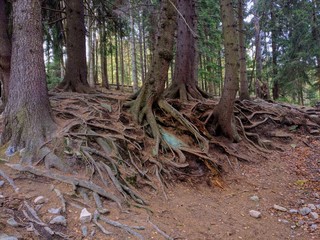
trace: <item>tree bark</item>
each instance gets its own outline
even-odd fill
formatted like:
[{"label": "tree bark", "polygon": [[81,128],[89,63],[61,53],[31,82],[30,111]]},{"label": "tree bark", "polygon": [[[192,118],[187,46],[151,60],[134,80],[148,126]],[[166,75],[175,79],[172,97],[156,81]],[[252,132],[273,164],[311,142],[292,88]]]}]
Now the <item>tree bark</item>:
[{"label": "tree bark", "polygon": [[153,56],[150,67],[146,76],[146,81],[135,98],[131,103],[131,110],[134,120],[141,124],[146,119],[150,125],[154,139],[160,139],[160,133],[152,110],[154,106],[161,97],[163,93],[168,76],[168,70],[173,57],[174,34],[176,27],[176,11],[173,6],[177,2],[174,0],[164,0],[161,4],[160,18],[157,32],[155,45],[152,56]]},{"label": "tree bark", "polygon": [[65,77],[63,81],[59,84],[58,88],[66,91],[83,92],[88,93],[90,90],[87,80],[87,72],[86,55],[85,36],[84,13],[84,6],[83,1],[75,0],[69,0],[66,6],[66,16],[67,20],[66,35],[66,41],[67,57]]},{"label": "tree bark", "polygon": [[233,11],[232,0],[220,0],[222,22],[223,36],[225,52],[225,74],[224,85],[222,95],[220,100],[218,104],[215,108],[212,114],[208,119],[206,123],[209,130],[213,130],[213,134],[216,135],[222,134],[227,137],[232,141],[237,142],[241,140],[239,134],[237,133],[234,115],[234,104],[236,97],[237,92],[239,88],[239,68],[238,64],[239,54],[238,45],[237,41],[238,37],[236,26],[237,26],[235,18]]},{"label": "tree bark", "polygon": [[249,92],[248,81],[247,77],[246,56],[245,38],[244,19],[244,0],[238,0],[238,13],[239,37],[239,55],[240,61],[239,59],[240,67],[240,99],[242,100],[246,99],[248,100],[250,99]]},{"label": "tree bark", "polygon": [[278,30],[276,24],[276,17],[274,11],[274,0],[270,1],[271,24],[272,26],[271,36],[272,46],[272,62],[273,82],[273,87],[272,91],[273,95],[273,99],[276,100],[279,98],[279,82],[277,78],[278,71],[277,60],[278,51],[277,50],[277,46]]},{"label": "tree bark", "polygon": [[180,13],[178,17],[177,24],[177,48],[175,61],[175,65],[174,76],[172,84],[166,92],[166,97],[171,98],[179,98],[184,101],[192,99],[203,99],[204,94],[197,85],[197,79],[198,71],[197,73],[198,63],[198,53],[196,45],[196,33],[197,25],[195,1],[193,0],[177,0],[177,7]]},{"label": "tree bark", "polygon": [[13,2],[13,40],[11,66],[11,80],[9,84],[10,91],[7,104],[4,113],[4,130],[1,139],[2,144],[9,142],[10,146],[17,150],[25,148],[24,155],[22,159],[23,162],[31,163],[37,156],[37,151],[42,144],[55,128],[55,124],[53,120],[47,90],[43,51],[43,41],[41,17],[41,2],[38,0],[18,0]]},{"label": "tree bark", "polygon": [[0,55],[0,79],[2,88],[0,90],[1,94],[2,104],[0,107],[0,112],[2,112],[3,111],[8,99],[9,87],[10,72],[11,50],[11,42],[9,38],[8,31],[8,17],[6,13],[6,8],[7,2],[4,0],[0,0]]},{"label": "tree bark", "polygon": [[101,33],[100,40],[100,47],[101,65],[101,69],[102,83],[102,87],[109,89],[109,84],[107,66],[107,60],[106,41],[106,32],[105,27],[106,29],[105,22],[104,20],[100,26],[100,35]]},{"label": "tree bark", "polygon": [[131,1],[133,0],[128,0],[129,4],[130,12],[130,17],[129,15],[130,21],[130,30],[131,32],[130,41],[131,57],[132,73],[133,92],[137,92],[138,88],[137,71],[137,67],[136,52],[135,33],[134,21],[133,14],[132,5]]}]

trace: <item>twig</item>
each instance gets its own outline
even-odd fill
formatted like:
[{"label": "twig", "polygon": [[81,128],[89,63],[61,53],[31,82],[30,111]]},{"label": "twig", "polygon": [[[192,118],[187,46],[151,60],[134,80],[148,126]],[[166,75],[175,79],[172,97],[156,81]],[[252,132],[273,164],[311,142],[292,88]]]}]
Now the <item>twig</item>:
[{"label": "twig", "polygon": [[106,235],[109,235],[113,233],[108,231],[99,223],[98,223],[97,219],[98,221],[99,213],[96,211],[94,212],[93,223],[97,225],[102,232]]},{"label": "twig", "polygon": [[62,193],[60,192],[61,191],[55,188],[54,190],[56,194],[60,200],[62,205],[62,212],[66,212],[66,202],[64,198]]},{"label": "twig", "polygon": [[165,233],[165,232],[158,228],[158,226],[151,222],[149,218],[148,221],[153,227],[154,228],[155,228],[157,232],[158,232],[166,239],[170,240],[174,240],[175,239],[171,237]]},{"label": "twig", "polygon": [[17,193],[19,192],[19,188],[15,185],[14,181],[0,169],[0,174],[3,178],[7,180],[9,184],[13,187],[14,191]]},{"label": "twig", "polygon": [[[142,240],[144,239],[142,235],[132,230],[132,228],[127,225],[111,220],[106,217],[102,216],[97,213],[98,214],[98,218],[105,222],[106,223],[111,225],[115,227],[117,227],[123,229],[134,236]],[[135,227],[136,229],[140,229],[141,230],[145,228],[143,227]]]}]

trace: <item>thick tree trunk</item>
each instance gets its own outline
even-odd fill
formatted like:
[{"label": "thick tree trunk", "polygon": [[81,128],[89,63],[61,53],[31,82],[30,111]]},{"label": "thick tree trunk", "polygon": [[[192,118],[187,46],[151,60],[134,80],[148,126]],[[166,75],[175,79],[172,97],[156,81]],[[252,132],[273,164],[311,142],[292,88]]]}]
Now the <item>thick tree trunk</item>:
[{"label": "thick tree trunk", "polygon": [[145,43],[143,33],[144,26],[143,25],[143,19],[142,12],[139,17],[138,30],[139,28],[139,42],[140,60],[141,77],[142,85],[145,81],[145,71],[144,60],[145,48],[144,50]]},{"label": "thick tree trunk", "polygon": [[152,130],[153,136],[158,141],[160,137],[160,133],[152,110],[154,106],[163,94],[164,89],[168,76],[168,70],[173,57],[174,34],[176,27],[176,12],[173,5],[177,1],[173,0],[164,0],[161,4],[160,20],[159,21],[158,28],[152,61],[146,77],[146,81],[136,98],[131,104],[131,111],[136,122],[141,123],[146,119],[150,125]]},{"label": "thick tree trunk", "polygon": [[2,112],[3,111],[8,99],[9,88],[10,70],[11,48],[11,42],[9,38],[8,31],[8,18],[6,12],[6,4],[7,4],[5,0],[0,0],[0,76],[1,86],[2,88],[0,90],[1,94],[2,104],[0,107],[0,112]]},{"label": "thick tree trunk", "polygon": [[86,55],[85,36],[84,13],[84,6],[83,1],[75,0],[69,0],[66,6],[66,15],[67,19],[66,36],[67,34],[66,42],[67,54],[66,71],[64,80],[59,84],[58,88],[66,91],[83,92],[89,92],[90,88],[87,81],[87,72]]},{"label": "thick tree trunk", "polygon": [[[116,30],[115,37],[115,64],[116,70],[115,68],[116,76],[116,90],[119,90],[120,89],[119,76],[119,57],[118,40],[118,34]],[[116,28],[118,27],[116,24]]]},{"label": "thick tree trunk", "polygon": [[238,15],[239,35],[239,43],[240,73],[240,99],[242,100],[246,99],[250,99],[249,92],[248,81],[247,77],[246,56],[245,38],[244,19],[244,0],[238,0],[238,11],[239,17]]},{"label": "thick tree trunk", "polygon": [[133,91],[137,93],[138,87],[137,72],[137,68],[136,51],[135,34],[135,30],[133,14],[132,6],[131,1],[133,0],[127,0],[129,1],[130,13],[130,29],[131,33],[130,40],[131,60],[132,70],[132,75]]},{"label": "thick tree trunk", "polygon": [[238,37],[236,26],[237,26],[233,10],[232,0],[220,0],[221,8],[222,21],[223,35],[225,51],[225,73],[224,86],[221,98],[218,104],[214,109],[213,113],[207,121],[207,126],[209,130],[213,129],[215,134],[219,134],[221,133],[227,137],[232,141],[240,142],[240,137],[237,132],[236,127],[234,115],[234,104],[236,97],[237,92],[239,88],[239,76],[238,72],[239,68],[238,65],[239,53],[237,39],[237,35]]},{"label": "thick tree trunk", "polygon": [[[92,88],[95,86],[94,77],[94,62],[95,56],[94,52],[95,46],[95,38],[93,37],[94,27],[93,27],[95,19],[93,17],[89,17],[87,25],[88,33],[88,72],[89,70],[88,79],[88,83],[91,88]],[[90,14],[91,16],[91,11]]]},{"label": "thick tree trunk", "polygon": [[38,0],[18,0],[13,2],[13,43],[11,65],[11,80],[9,86],[10,92],[7,105],[4,114],[4,131],[1,139],[3,144],[10,141],[9,145],[13,147],[17,150],[25,148],[24,155],[22,160],[29,163],[37,157],[36,152],[41,145],[55,128],[55,124],[52,118],[47,90],[43,51],[43,47],[41,15],[41,2]]},{"label": "thick tree trunk", "polygon": [[179,98],[184,101],[191,99],[202,99],[203,95],[202,91],[198,88],[197,83],[198,52],[196,45],[196,31],[197,27],[196,20],[196,9],[194,0],[177,0],[177,7],[181,15],[179,15],[177,22],[178,22],[177,37],[177,48],[175,61],[175,65],[174,76],[172,84],[166,92],[166,97],[173,98]]}]

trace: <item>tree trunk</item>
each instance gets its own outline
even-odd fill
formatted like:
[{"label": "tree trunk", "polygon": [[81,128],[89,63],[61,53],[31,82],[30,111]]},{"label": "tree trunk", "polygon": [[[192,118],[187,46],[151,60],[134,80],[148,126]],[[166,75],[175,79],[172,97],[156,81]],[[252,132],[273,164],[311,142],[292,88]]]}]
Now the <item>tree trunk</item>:
[{"label": "tree trunk", "polygon": [[120,54],[121,70],[121,91],[124,91],[124,84],[125,74],[124,57],[123,39],[123,37],[121,31],[123,30],[120,30]]},{"label": "tree trunk", "polygon": [[[117,30],[116,31],[115,36],[115,64],[116,70],[115,68],[116,72],[116,90],[119,90],[120,89],[119,78],[119,58],[118,54],[119,56],[118,41],[118,35]],[[117,26],[118,27],[116,24],[116,28],[117,29]]]},{"label": "tree trunk", "polygon": [[176,11],[172,5],[177,1],[173,0],[164,0],[161,4],[160,18],[158,28],[155,45],[152,56],[153,56],[150,67],[146,76],[146,81],[132,102],[130,102],[131,110],[134,120],[141,124],[146,119],[151,128],[153,136],[158,142],[160,138],[160,133],[152,110],[154,106],[163,94],[164,89],[168,76],[168,70],[173,57],[174,34],[176,27]]},{"label": "tree trunk", "polygon": [[89,92],[90,88],[87,81],[86,49],[85,42],[85,36],[84,13],[84,6],[83,1],[75,0],[69,0],[66,6],[66,13],[67,21],[66,34],[67,36],[66,41],[67,57],[65,79],[59,84],[58,88],[66,91],[83,92]]},{"label": "tree trunk", "polygon": [[239,59],[240,65],[240,99],[242,100],[246,99],[250,99],[249,92],[248,81],[247,77],[246,56],[245,38],[244,19],[244,0],[238,0],[238,11],[239,37],[239,55],[240,61]]},{"label": "tree trunk", "polygon": [[196,9],[194,0],[177,0],[177,7],[181,15],[179,15],[177,22],[178,27],[177,32],[177,48],[175,61],[175,65],[174,76],[172,84],[166,92],[166,97],[173,98],[179,98],[184,101],[191,99],[202,99],[205,94],[198,88],[197,83],[198,53],[196,45],[196,31],[197,27],[196,20]]},{"label": "tree trunk", "polygon": [[144,54],[145,48],[144,50],[145,43],[143,33],[144,32],[143,29],[144,28],[143,23],[143,17],[142,13],[140,14],[139,15],[139,23],[138,27],[139,31],[139,43],[140,59],[141,77],[142,85],[145,81],[145,73],[144,58]]},{"label": "tree trunk", "polygon": [[6,4],[7,4],[5,0],[0,0],[0,55],[0,76],[1,86],[0,90],[2,102],[2,104],[0,107],[0,112],[2,112],[3,111],[8,99],[9,88],[10,70],[11,48],[11,42],[9,38],[8,31],[8,18],[6,12]]},{"label": "tree trunk", "polygon": [[130,13],[130,30],[131,32],[130,41],[131,57],[132,73],[133,92],[137,92],[138,88],[137,71],[136,51],[135,36],[135,31],[133,13],[131,1],[133,0],[127,0],[129,1]]},{"label": "tree trunk", "polygon": [[46,139],[55,128],[55,124],[52,117],[50,105],[47,90],[43,51],[43,41],[41,15],[41,2],[38,0],[18,0],[13,2],[13,43],[11,64],[11,80],[9,84],[10,92],[7,105],[4,112],[4,131],[1,139],[3,144],[9,141],[10,146],[17,150],[25,148],[24,155],[21,161],[30,163],[37,158],[37,151]]},{"label": "tree trunk", "polygon": [[213,134],[217,135],[221,133],[227,137],[232,141],[236,141],[237,142],[241,140],[239,134],[237,133],[234,115],[234,104],[239,86],[238,62],[239,56],[238,44],[237,41],[238,37],[236,26],[237,28],[235,17],[233,11],[232,0],[220,0],[222,20],[223,37],[224,41],[225,55],[225,73],[224,86],[221,98],[218,104],[215,108],[212,115],[208,119],[206,122],[209,130],[213,130]]},{"label": "tree trunk", "polygon": [[276,17],[274,13],[274,0],[271,0],[270,3],[271,24],[272,28],[271,32],[272,50],[272,63],[273,83],[273,87],[272,91],[273,95],[273,99],[276,100],[279,98],[279,82],[277,78],[278,71],[277,60],[277,53],[278,55],[277,46],[278,30],[276,24]]},{"label": "tree trunk", "polygon": [[106,39],[105,22],[104,20],[100,26],[100,47],[101,65],[101,71],[102,83],[102,87],[109,89],[108,73],[107,68],[107,60],[106,43]]},{"label": "tree trunk", "polygon": [[[88,77],[88,83],[91,88],[92,88],[95,86],[94,77],[94,62],[95,56],[94,52],[95,46],[95,39],[93,36],[93,32],[95,31],[93,26],[95,19],[92,17],[88,17],[87,25],[88,33],[88,68],[89,72]],[[92,12],[88,11],[88,15],[90,13]]]}]

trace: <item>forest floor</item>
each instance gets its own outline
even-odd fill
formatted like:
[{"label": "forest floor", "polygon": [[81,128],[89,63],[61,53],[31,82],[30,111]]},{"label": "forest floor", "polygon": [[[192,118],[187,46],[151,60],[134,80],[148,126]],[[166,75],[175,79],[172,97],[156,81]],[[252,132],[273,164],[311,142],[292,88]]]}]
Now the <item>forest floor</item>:
[{"label": "forest floor", "polygon": [[[74,239],[138,239],[142,237],[146,239],[235,239],[255,240],[272,239],[278,240],[289,239],[305,240],[320,239],[320,220],[316,214],[320,215],[320,137],[289,130],[285,126],[268,131],[287,132],[285,141],[281,138],[273,139],[273,143],[282,151],[269,152],[266,159],[257,153],[251,163],[235,161],[223,172],[220,187],[203,178],[191,178],[173,179],[164,190],[166,194],[161,191],[157,191],[146,188],[138,189],[139,193],[149,205],[145,206],[137,204],[124,205],[121,210],[114,201],[103,200],[103,204],[111,213],[105,214],[107,219],[115,221],[121,224],[122,228],[99,222],[110,234],[103,234],[97,225],[92,222],[82,224],[79,219],[81,210],[85,208],[93,214],[96,205],[89,199],[82,199],[73,194],[74,190],[71,185],[44,177],[14,170],[6,165],[6,160],[0,160],[0,170],[15,182],[16,190],[0,175],[0,181],[5,181],[0,187],[0,239],[5,239],[5,235],[14,236],[18,239],[61,239],[65,238]],[[61,200],[53,189],[59,189],[66,201],[66,212],[61,214],[67,221],[66,225],[48,224],[55,216],[47,210],[61,206]],[[40,227],[39,221],[32,217],[28,220],[25,213],[25,204],[36,210],[36,214],[44,225]],[[43,226],[49,226],[56,232],[63,236],[51,235],[43,230]],[[314,213],[303,216],[299,211],[304,207],[308,208]],[[257,218],[250,216],[250,210],[260,211],[261,216]],[[10,163],[18,163],[20,158],[16,155],[10,158]],[[34,203],[35,197],[44,196],[40,203]],[[273,205],[278,205],[287,209],[279,210]],[[131,230],[139,235],[133,237]],[[125,224],[129,226],[130,230],[125,230]],[[82,236],[87,231],[87,237]]]}]

